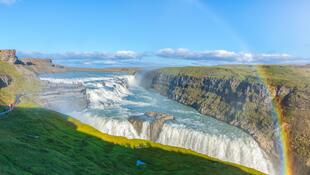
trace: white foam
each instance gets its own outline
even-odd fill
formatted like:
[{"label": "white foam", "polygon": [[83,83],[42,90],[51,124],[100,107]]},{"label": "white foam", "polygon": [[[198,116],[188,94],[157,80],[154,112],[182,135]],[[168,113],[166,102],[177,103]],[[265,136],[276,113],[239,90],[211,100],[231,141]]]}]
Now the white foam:
[{"label": "white foam", "polygon": [[[244,165],[261,171],[270,174],[273,172],[272,164],[267,159],[264,153],[253,139],[236,138],[232,139],[224,135],[214,135],[187,128],[183,125],[173,124],[164,124],[164,125],[157,141],[156,142],[166,145],[175,146],[190,149],[197,152],[221,159],[222,160]],[[150,131],[148,122],[143,122],[141,133],[137,133],[133,126],[128,120],[105,117],[93,115],[89,113],[76,113],[72,116],[76,116],[81,121],[92,126],[102,132],[105,133],[116,136],[123,136],[130,139],[141,139],[150,140]]]}]

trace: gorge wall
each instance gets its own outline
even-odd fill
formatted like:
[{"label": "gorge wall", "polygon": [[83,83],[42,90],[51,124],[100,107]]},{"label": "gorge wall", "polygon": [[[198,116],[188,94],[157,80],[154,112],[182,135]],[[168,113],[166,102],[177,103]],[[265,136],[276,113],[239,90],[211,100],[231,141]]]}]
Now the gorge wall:
[{"label": "gorge wall", "polygon": [[193,74],[192,70],[186,71],[171,69],[165,69],[152,71],[145,74],[142,82],[145,87],[153,89],[166,96],[183,104],[188,105],[196,109],[201,113],[215,118],[240,128],[251,135],[259,144],[271,157],[276,163],[279,158],[278,151],[280,145],[277,141],[277,121],[273,107],[273,103],[276,99],[285,113],[285,119],[282,127],[288,127],[290,134],[290,149],[294,158],[294,171],[298,174],[309,174],[310,153],[309,129],[310,123],[310,112],[306,106],[310,106],[310,95],[309,88],[305,88],[288,87],[283,84],[279,85],[274,84],[268,89],[265,84],[254,75],[255,71],[244,74],[243,70],[229,70],[228,76],[223,76],[223,72],[227,71],[227,67],[223,67],[224,70],[218,69],[210,71],[206,71],[206,74]]}]

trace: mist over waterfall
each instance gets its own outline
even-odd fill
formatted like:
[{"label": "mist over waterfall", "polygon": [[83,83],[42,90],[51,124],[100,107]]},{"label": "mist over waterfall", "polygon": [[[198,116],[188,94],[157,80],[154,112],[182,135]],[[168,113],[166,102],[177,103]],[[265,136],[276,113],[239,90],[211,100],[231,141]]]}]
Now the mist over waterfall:
[{"label": "mist over waterfall", "polygon": [[[80,73],[67,73],[51,75],[47,75],[41,78],[51,83],[62,84],[81,85],[85,87],[88,104],[86,109],[65,112],[85,123],[90,125],[102,132],[112,135],[126,137],[130,139],[134,138],[150,140],[167,145],[175,146],[185,148],[223,160],[248,166],[269,174],[273,174],[273,168],[271,163],[266,155],[252,137],[240,130],[236,128],[207,116],[202,115],[193,109],[166,98],[154,92],[145,89],[141,87],[136,83],[134,75],[130,75],[115,73]],[[175,119],[166,121],[162,125],[158,125],[159,133],[156,137],[152,136],[151,124],[152,122],[144,113],[152,111],[161,112],[171,115]],[[59,110],[56,104],[55,110]]]}]

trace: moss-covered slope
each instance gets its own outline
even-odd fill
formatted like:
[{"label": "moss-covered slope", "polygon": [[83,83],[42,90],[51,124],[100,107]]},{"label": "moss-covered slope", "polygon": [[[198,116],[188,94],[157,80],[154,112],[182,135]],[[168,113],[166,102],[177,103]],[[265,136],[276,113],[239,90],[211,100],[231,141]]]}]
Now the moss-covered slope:
[{"label": "moss-covered slope", "polygon": [[[66,118],[59,113],[37,108],[26,108],[20,107],[4,117],[0,118],[0,174],[215,174],[247,174],[246,171],[256,174],[260,174],[253,170],[245,168],[240,169],[228,164],[203,157],[189,154],[186,150],[154,144],[150,142],[145,142],[141,140],[130,140],[120,137],[114,137],[102,134],[94,129],[71,118]],[[148,164],[144,167],[137,168],[135,164],[136,160],[142,160]],[[131,147],[138,147],[138,145],[149,146],[134,149]],[[119,144],[114,144],[101,139],[106,139]]]}]

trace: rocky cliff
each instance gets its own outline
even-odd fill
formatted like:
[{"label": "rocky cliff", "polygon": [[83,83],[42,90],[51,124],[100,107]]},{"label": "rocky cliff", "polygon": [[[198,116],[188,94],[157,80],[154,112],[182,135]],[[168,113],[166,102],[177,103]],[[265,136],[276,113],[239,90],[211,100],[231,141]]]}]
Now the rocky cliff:
[{"label": "rocky cliff", "polygon": [[2,61],[14,64],[15,63],[17,62],[16,51],[17,50],[13,50],[14,49],[10,50],[0,50],[0,61]]},{"label": "rocky cliff", "polygon": [[36,74],[45,73],[55,73],[64,72],[68,71],[68,68],[65,67],[60,65],[54,64],[52,61],[52,59],[40,58],[22,58],[20,59],[21,61],[25,65],[24,67],[36,73]]},{"label": "rocky cliff", "polygon": [[9,86],[12,81],[12,78],[10,76],[6,75],[0,75],[0,89],[5,87]]},{"label": "rocky cliff", "polygon": [[[265,76],[259,76],[260,71],[253,67],[247,67],[228,66],[224,67],[186,68],[170,68],[153,71],[145,74],[143,82],[147,88],[151,88],[172,99],[195,108],[201,113],[215,118],[240,128],[254,137],[264,150],[270,155],[273,160],[277,160],[279,156],[278,151],[279,146],[276,132],[277,120],[275,108],[275,104],[279,104],[284,113],[282,127],[288,127],[290,134],[290,150],[295,158],[294,171],[299,174],[307,174],[309,170],[310,156],[310,129],[310,111],[306,108],[310,106],[310,93],[309,89],[310,79],[309,67],[297,67],[289,69],[298,69],[296,72],[304,74],[300,75],[280,76],[283,74],[294,74],[294,72],[284,72],[289,68],[273,67],[261,67],[271,74],[269,77]],[[295,80],[297,76],[304,81],[301,83],[289,79],[290,77]],[[282,72],[276,69],[283,69]],[[268,80],[268,85],[265,84]]]}]

